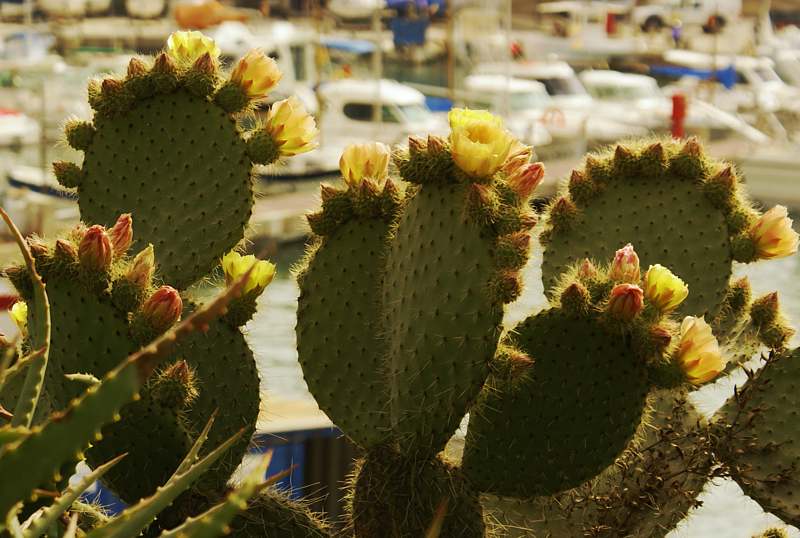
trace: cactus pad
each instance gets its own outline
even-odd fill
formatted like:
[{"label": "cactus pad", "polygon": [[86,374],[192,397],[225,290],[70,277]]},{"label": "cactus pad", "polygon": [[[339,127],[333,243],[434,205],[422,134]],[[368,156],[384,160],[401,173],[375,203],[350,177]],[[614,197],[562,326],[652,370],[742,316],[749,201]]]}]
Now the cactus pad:
[{"label": "cactus pad", "polygon": [[[199,395],[189,406],[167,406],[152,391],[152,380],[144,387],[138,400],[123,408],[120,420],[102,429],[102,435],[86,453],[88,463],[96,465],[127,451],[129,455],[105,475],[104,479],[125,501],[132,502],[150,494],[172,474],[191,444],[192,439],[214,412],[219,409],[217,425],[209,436],[217,445],[244,427],[246,434],[224,460],[202,479],[217,489],[223,487],[235,467],[239,464],[259,411],[258,375],[252,355],[240,330],[218,319],[210,324],[206,333],[190,335],[178,345],[168,362],[184,359],[198,380]],[[36,258],[50,297],[52,318],[51,353],[45,387],[55,409],[62,409],[86,390],[86,385],[67,379],[64,375],[79,373],[101,378],[141,345],[131,334],[136,313],[122,309],[112,300],[114,287],[127,283],[125,273],[131,260],[123,256],[116,258],[105,274],[90,273],[76,260],[65,259],[65,253],[50,248]]]},{"label": "cactus pad", "polygon": [[718,450],[729,467],[732,476],[748,496],[755,500],[767,511],[773,513],[789,524],[800,525],[800,488],[797,477],[797,470],[800,465],[800,425],[796,416],[800,403],[798,399],[798,380],[800,376],[800,348],[789,352],[771,357],[765,366],[742,386],[736,395],[730,398],[718,413]]},{"label": "cactus pad", "polygon": [[[384,441],[389,433],[388,394],[383,363],[383,349],[379,336],[380,313],[378,297],[389,229],[392,217],[388,215],[372,217],[365,215],[351,218],[332,229],[308,253],[306,265],[297,277],[301,291],[298,308],[297,339],[299,360],[308,386],[323,411],[355,442],[363,447],[369,447]],[[337,199],[325,204],[320,218],[331,218]],[[352,201],[347,192],[334,196],[346,205]],[[333,330],[324,329],[334,324]]]},{"label": "cactus pad", "polygon": [[[215,92],[236,85],[222,78],[216,60],[206,55],[193,65],[176,65],[167,53],[162,52],[150,68],[140,59],[132,59],[126,77],[90,81],[89,101],[95,112],[93,122],[70,121],[66,127],[66,142],[85,153],[81,167],[67,162],[53,163],[57,178],[67,187],[77,188],[82,219],[110,226],[119,213],[130,212],[137,223],[136,249],[152,243],[164,278],[180,288],[185,288],[210,271],[222,256],[242,240],[254,203],[251,164],[269,164],[279,157],[280,151],[273,146],[271,135],[259,127],[252,133],[243,133],[237,124],[237,111],[224,106],[224,99],[215,99]],[[250,142],[256,140],[271,146],[271,151],[263,151]]]},{"label": "cactus pad", "polygon": [[698,144],[692,140],[683,145],[668,141],[634,147],[618,146],[617,151],[588,157],[584,169],[573,172],[568,192],[551,206],[542,239],[545,246],[543,261],[543,277],[545,289],[550,289],[565,268],[583,258],[606,259],[622,244],[632,242],[645,267],[656,262],[667,266],[688,284],[691,294],[679,311],[686,314],[715,316],[726,296],[733,261],[736,257],[734,244],[737,237],[757,215],[740,193],[735,173],[722,163],[711,160],[703,155]]},{"label": "cactus pad", "polygon": [[493,375],[471,412],[464,457],[464,469],[471,481],[482,491],[510,496],[527,497],[557,493],[577,486],[596,475],[611,464],[628,445],[641,422],[649,386],[646,362],[634,352],[626,337],[607,330],[596,317],[574,318],[557,309],[550,309],[527,319],[514,330],[509,342],[532,359],[532,364],[509,368],[499,375]]},{"label": "cactus pad", "polygon": [[433,521],[437,510],[442,503],[446,503],[445,516],[439,536],[446,537],[481,538],[485,536],[485,526],[477,494],[471,489],[458,469],[438,459],[415,461],[388,450],[377,449],[370,452],[364,459],[357,463],[354,474],[355,490],[350,509],[356,538],[425,536]]},{"label": "cactus pad", "polygon": [[109,117],[101,115],[94,120],[96,132],[85,153],[83,168],[84,177],[78,186],[79,202],[82,219],[111,226],[120,212],[131,212],[137,224],[135,249],[141,248],[152,242],[164,278],[180,287],[187,286],[212,269],[221,256],[240,241],[250,216],[253,199],[250,171],[251,164],[246,152],[246,145],[233,119],[212,102],[184,91],[162,95],[155,95],[135,104],[131,109]]}]

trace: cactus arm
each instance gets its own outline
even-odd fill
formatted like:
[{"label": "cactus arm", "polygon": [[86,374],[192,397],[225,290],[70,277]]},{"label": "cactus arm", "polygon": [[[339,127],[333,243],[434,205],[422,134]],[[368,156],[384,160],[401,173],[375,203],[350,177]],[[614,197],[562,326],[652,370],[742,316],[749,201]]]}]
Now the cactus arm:
[{"label": "cactus arm", "polygon": [[24,372],[27,367],[33,364],[35,365],[37,360],[39,360],[46,350],[45,348],[41,348],[20,359],[13,365],[3,370],[0,370],[0,394],[2,394],[2,390],[4,386],[22,372]]},{"label": "cactus arm", "polygon": [[62,538],[75,538],[78,534],[78,514],[76,513],[71,516],[67,527],[64,533]]},{"label": "cactus arm", "polygon": [[[58,469],[61,463],[85,448],[87,442],[98,434],[101,426],[115,419],[123,405],[136,398],[143,383],[153,371],[161,359],[167,356],[176,340],[206,326],[214,319],[223,313],[228,303],[238,292],[244,281],[240,279],[208,304],[198,310],[170,331],[126,360],[119,366],[107,374],[101,384],[87,389],[85,395],[71,405],[63,412],[55,416],[44,426],[33,430],[31,434],[6,450],[0,457],[0,476],[4,476],[4,482],[15,486],[0,490],[0,514],[6,514],[22,498],[26,496],[36,487],[50,478]],[[52,462],[49,466],[42,462]]]},{"label": "cactus arm", "polygon": [[38,517],[24,534],[24,538],[35,538],[44,535],[50,525],[56,522],[59,517],[66,512],[85,490],[91,486],[95,481],[100,479],[106,472],[126,455],[123,454],[105,464],[98,467],[90,473],[81,479],[79,483],[71,487],[55,500],[53,504],[46,508],[39,518]]},{"label": "cactus arm", "polygon": [[160,489],[153,496],[143,500],[133,507],[128,509],[106,526],[94,530],[88,534],[88,538],[135,537],[164,509],[168,506],[182,493],[186,490],[225,453],[227,449],[237,441],[241,434],[233,436],[183,473],[177,473]]},{"label": "cactus arm", "polygon": [[27,373],[15,410],[11,423],[14,426],[30,426],[44,381],[45,370],[47,366],[50,341],[50,309],[43,281],[37,272],[32,254],[19,231],[6,212],[0,209],[0,215],[17,243],[28,269],[33,289],[35,300],[29,315],[31,319],[30,329],[32,349],[44,349],[41,354],[33,358]]},{"label": "cactus arm", "polygon": [[177,538],[188,536],[195,538],[212,538],[225,534],[229,523],[238,513],[247,507],[247,501],[264,488],[267,484],[263,482],[263,477],[270,460],[270,456],[265,456],[247,477],[241,486],[230,493],[225,500],[196,517],[187,519],[183,524],[176,528],[161,534],[161,538]]}]

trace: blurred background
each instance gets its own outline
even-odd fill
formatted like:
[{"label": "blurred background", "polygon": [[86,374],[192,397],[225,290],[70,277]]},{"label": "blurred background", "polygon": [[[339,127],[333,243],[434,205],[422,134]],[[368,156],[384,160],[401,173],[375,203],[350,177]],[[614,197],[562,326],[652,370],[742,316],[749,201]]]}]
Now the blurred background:
[{"label": "blurred background", "polygon": [[[304,215],[317,207],[319,181],[338,181],[338,159],[345,144],[375,140],[390,144],[403,143],[409,135],[447,134],[446,112],[454,106],[488,109],[504,118],[510,131],[533,147],[547,170],[536,204],[545,203],[588,151],[634,136],[700,136],[713,156],[733,161],[745,177],[749,192],[758,203],[784,203],[797,216],[800,198],[800,3],[796,0],[473,0],[242,0],[238,1],[100,0],[0,0],[0,202],[24,232],[52,236],[76,223],[79,216],[74,196],[57,185],[49,163],[60,159],[81,160],[61,140],[64,120],[92,116],[85,97],[88,78],[124,70],[130,58],[161,50],[171,31],[196,28],[213,37],[221,48],[223,61],[229,65],[250,49],[258,46],[277,61],[285,75],[270,101],[296,94],[315,115],[321,132],[319,149],[283,164],[256,169],[257,202],[248,233],[250,251],[277,262],[280,276],[260,299],[265,303],[247,330],[259,361],[267,403],[259,426],[261,445],[279,446],[275,466],[298,465],[285,484],[297,495],[314,494],[320,507],[334,514],[339,510],[337,484],[353,453],[308,395],[296,358],[294,331],[297,289],[289,269],[301,258],[307,233]],[[747,538],[775,522],[728,481],[722,480],[705,492],[703,506],[671,536]],[[736,270],[751,277],[756,293],[779,290],[784,308],[795,323],[800,317],[800,263],[796,257]],[[508,310],[508,324],[545,303],[539,278],[540,250],[535,246],[523,297]],[[703,408],[711,413],[732,390],[732,381],[722,381],[700,391]],[[0,260],[4,265],[17,255],[9,237],[0,230]],[[13,326],[3,316],[0,333],[13,333]],[[337,459],[335,476],[323,476]],[[257,113],[265,113],[271,102],[264,102]],[[9,287],[0,280],[0,293]]]}]

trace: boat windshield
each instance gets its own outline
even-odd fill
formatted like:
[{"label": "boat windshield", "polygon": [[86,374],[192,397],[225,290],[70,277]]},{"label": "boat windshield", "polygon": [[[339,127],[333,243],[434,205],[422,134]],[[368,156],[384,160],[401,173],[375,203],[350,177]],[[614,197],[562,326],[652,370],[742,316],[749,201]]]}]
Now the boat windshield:
[{"label": "boat windshield", "polygon": [[432,116],[431,111],[424,104],[419,103],[415,104],[409,104],[397,105],[397,107],[405,118],[407,122],[414,123],[421,123],[429,121]]},{"label": "boat windshield", "polygon": [[535,79],[543,84],[548,94],[552,96],[569,95],[585,95],[587,94],[586,90],[577,78],[573,77],[539,78]]},{"label": "boat windshield", "polygon": [[510,94],[509,107],[512,111],[521,111],[529,109],[537,109],[544,108],[550,105],[551,101],[549,96],[545,91],[539,92],[534,91],[530,92],[515,92]]},{"label": "boat windshield", "polygon": [[605,100],[624,101],[641,99],[658,98],[662,96],[657,85],[655,84],[623,84],[606,85],[600,84],[587,87],[590,94],[597,99]]}]

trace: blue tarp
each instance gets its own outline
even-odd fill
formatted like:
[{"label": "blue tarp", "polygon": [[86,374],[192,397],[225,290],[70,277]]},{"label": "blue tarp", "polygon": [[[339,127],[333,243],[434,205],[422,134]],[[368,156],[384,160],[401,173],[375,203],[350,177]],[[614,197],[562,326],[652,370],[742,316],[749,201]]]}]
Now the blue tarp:
[{"label": "blue tarp", "polygon": [[372,42],[365,40],[348,39],[340,38],[323,37],[320,42],[324,46],[329,49],[358,55],[371,53],[375,50],[375,46]]},{"label": "blue tarp", "polygon": [[686,67],[676,66],[668,66],[650,66],[650,73],[654,75],[661,75],[673,78],[679,78],[683,76],[690,76],[705,80],[713,79],[721,83],[725,88],[730,89],[737,83],[737,76],[736,71],[733,65],[726,68],[713,71],[709,69],[694,69]]}]

